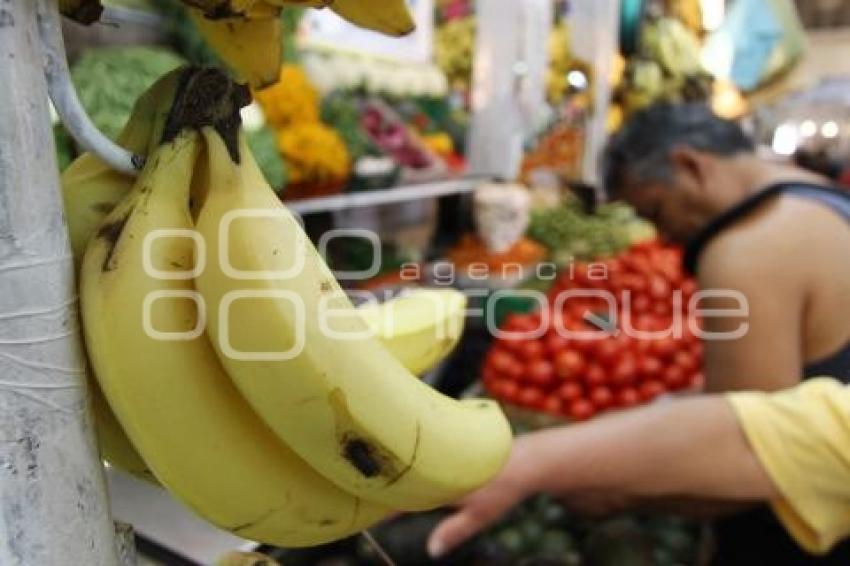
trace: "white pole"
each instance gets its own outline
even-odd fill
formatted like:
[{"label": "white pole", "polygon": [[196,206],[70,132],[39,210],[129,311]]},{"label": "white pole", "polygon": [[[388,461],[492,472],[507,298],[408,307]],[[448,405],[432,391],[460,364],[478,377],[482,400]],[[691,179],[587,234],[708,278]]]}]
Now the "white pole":
[{"label": "white pole", "polygon": [[42,55],[38,37],[36,3],[32,0],[0,0],[0,564],[7,566],[112,566],[118,563],[101,464],[96,453],[86,395],[72,263],[62,212],[55,153],[50,128]]}]

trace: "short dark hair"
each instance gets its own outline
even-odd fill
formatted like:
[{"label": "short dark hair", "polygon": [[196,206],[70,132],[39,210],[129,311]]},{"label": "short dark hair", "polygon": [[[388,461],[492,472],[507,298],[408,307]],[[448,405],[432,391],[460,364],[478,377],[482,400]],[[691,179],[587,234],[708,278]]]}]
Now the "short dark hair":
[{"label": "short dark hair", "polygon": [[609,141],[603,159],[603,182],[608,196],[613,197],[629,182],[664,181],[669,179],[671,172],[669,156],[671,150],[679,145],[724,156],[754,151],[754,144],[737,123],[717,117],[706,104],[695,103],[681,104],[659,103],[636,113]]}]

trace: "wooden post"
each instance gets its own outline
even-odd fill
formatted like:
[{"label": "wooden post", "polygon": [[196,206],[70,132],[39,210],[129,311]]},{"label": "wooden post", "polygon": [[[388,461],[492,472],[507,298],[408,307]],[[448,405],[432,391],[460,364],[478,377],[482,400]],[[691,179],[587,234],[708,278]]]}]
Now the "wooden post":
[{"label": "wooden post", "polygon": [[110,517],[102,469],[95,447],[85,385],[73,267],[62,211],[57,166],[48,113],[48,101],[37,23],[37,7],[56,9],[54,0],[0,0],[0,563],[4,566],[113,566],[118,564],[114,528]]}]

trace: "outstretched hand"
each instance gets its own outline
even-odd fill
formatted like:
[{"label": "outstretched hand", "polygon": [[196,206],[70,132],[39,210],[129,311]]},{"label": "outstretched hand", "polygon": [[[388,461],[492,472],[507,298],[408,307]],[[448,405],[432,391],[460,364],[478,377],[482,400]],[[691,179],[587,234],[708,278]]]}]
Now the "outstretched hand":
[{"label": "outstretched hand", "polygon": [[443,556],[499,520],[513,508],[536,491],[536,474],[535,459],[530,454],[530,444],[524,437],[516,438],[509,460],[500,473],[488,484],[458,502],[454,513],[439,523],[428,540],[428,551],[432,558]]}]

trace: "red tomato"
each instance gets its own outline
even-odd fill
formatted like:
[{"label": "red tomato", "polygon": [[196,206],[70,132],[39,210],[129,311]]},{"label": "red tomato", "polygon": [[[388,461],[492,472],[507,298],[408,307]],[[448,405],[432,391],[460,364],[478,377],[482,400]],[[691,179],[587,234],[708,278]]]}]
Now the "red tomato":
[{"label": "red tomato", "polygon": [[517,401],[520,405],[531,408],[541,408],[545,397],[542,390],[536,387],[525,387],[520,389],[517,395]]},{"label": "red tomato", "polygon": [[646,278],[642,275],[635,273],[624,273],[620,278],[623,288],[631,290],[635,294],[646,292],[648,285]]},{"label": "red tomato", "polygon": [[519,390],[519,385],[515,381],[509,380],[501,380],[499,384],[501,393],[503,397],[507,400],[515,400],[518,394]]},{"label": "red tomato", "polygon": [[690,352],[697,360],[701,360],[703,356],[704,352],[704,347],[701,341],[696,341],[690,344]]},{"label": "red tomato", "polygon": [[555,369],[553,364],[547,360],[539,359],[529,363],[527,367],[527,377],[528,381],[534,384],[545,387],[550,385],[554,382],[555,374]]},{"label": "red tomato", "polygon": [[579,339],[571,341],[571,348],[576,351],[581,353],[586,354],[590,357],[593,357],[597,344],[601,341],[598,339],[586,339],[578,340]]},{"label": "red tomato", "polygon": [[620,274],[623,270],[623,265],[621,260],[615,257],[607,259],[603,262],[609,274]]},{"label": "red tomato", "polygon": [[683,281],[680,285],[680,289],[682,293],[683,298],[687,301],[693,294],[697,292],[698,288],[698,284],[694,279],[688,278]]},{"label": "red tomato", "polygon": [[486,364],[482,371],[482,382],[487,385],[494,383],[499,377],[499,375],[494,368]]},{"label": "red tomato", "polygon": [[534,340],[526,340],[520,349],[520,356],[527,361],[531,362],[541,358],[544,353],[544,346],[540,341]]},{"label": "red tomato", "polygon": [[591,388],[607,384],[608,378],[606,371],[603,367],[595,363],[592,363],[588,365],[584,375],[584,380],[588,387]]},{"label": "red tomato", "polygon": [[507,374],[510,367],[515,361],[514,357],[509,353],[501,349],[494,349],[489,353],[488,360],[488,365],[496,372],[502,374]]},{"label": "red tomato", "polygon": [[635,273],[642,274],[648,274],[651,270],[651,265],[648,256],[642,253],[637,253],[633,251],[633,252],[626,255],[621,258],[624,266],[629,270]]},{"label": "red tomato", "polygon": [[632,407],[638,404],[640,400],[637,390],[632,387],[626,387],[619,391],[616,396],[616,402],[617,406],[625,408]]},{"label": "red tomato", "polygon": [[497,348],[501,349],[507,352],[518,354],[524,342],[523,340],[512,338],[498,338],[495,344]]},{"label": "red tomato", "polygon": [[557,394],[564,402],[572,402],[583,397],[584,391],[583,387],[579,383],[573,382],[567,382],[559,387]]},{"label": "red tomato", "polygon": [[678,347],[674,339],[668,337],[666,338],[660,338],[652,341],[652,346],[651,351],[656,355],[662,358],[666,358],[672,355],[677,351]]},{"label": "red tomato", "polygon": [[659,317],[669,317],[672,312],[672,302],[670,298],[664,299],[659,299],[654,302],[652,308],[652,313]]},{"label": "red tomato", "polygon": [[555,360],[555,371],[558,377],[565,380],[575,380],[579,379],[585,369],[586,365],[585,359],[581,353],[575,350],[564,350],[558,354]]},{"label": "red tomato", "polygon": [[681,368],[687,375],[698,368],[698,362],[694,355],[688,351],[680,350],[674,354],[673,363]]},{"label": "red tomato", "polygon": [[588,420],[594,415],[596,411],[592,403],[583,399],[579,399],[570,404],[569,409],[569,415],[574,419],[580,421]]},{"label": "red tomato", "polygon": [[631,298],[631,310],[633,317],[647,313],[650,309],[652,305],[651,299],[646,294],[640,293],[634,293]]},{"label": "red tomato", "polygon": [[504,376],[515,380],[519,380],[524,378],[526,373],[525,367],[522,363],[515,359],[512,359],[510,364],[507,369],[503,374]]},{"label": "red tomato", "polygon": [[644,356],[638,360],[638,368],[641,375],[647,378],[652,378],[656,379],[660,377],[664,369],[663,363],[658,358],[651,356]]},{"label": "red tomato", "polygon": [[563,410],[563,402],[559,397],[555,396],[549,396],[544,400],[543,405],[543,410],[548,413],[555,415],[561,414]]},{"label": "red tomato", "polygon": [[651,351],[652,347],[652,341],[648,340],[635,340],[633,348],[636,354],[643,356],[649,355]]},{"label": "red tomato", "polygon": [[556,332],[552,332],[546,337],[544,342],[545,348],[550,357],[554,358],[558,356],[558,354],[566,349],[569,345],[569,340]]},{"label": "red tomato", "polygon": [[611,338],[606,338],[598,341],[594,350],[595,358],[601,363],[605,365],[610,365],[615,362],[621,350],[617,342]]},{"label": "red tomato", "polygon": [[639,388],[639,396],[642,401],[647,402],[653,400],[665,392],[666,390],[664,386],[661,382],[654,380],[650,380],[641,384]]},{"label": "red tomato", "polygon": [[607,387],[603,386],[599,386],[591,390],[589,396],[590,400],[598,410],[602,411],[611,407],[614,403],[614,396],[611,390]]},{"label": "red tomato", "polygon": [[630,354],[622,357],[614,367],[611,376],[611,382],[616,386],[620,387],[634,383],[637,377],[638,367],[634,356]]},{"label": "red tomato", "polygon": [[672,290],[668,281],[660,275],[655,275],[649,278],[649,296],[656,300],[662,300],[669,302],[672,294]]},{"label": "red tomato", "polygon": [[532,315],[526,314],[519,314],[515,313],[507,316],[501,328],[502,330],[510,332],[532,332],[537,329],[538,325],[533,320]]},{"label": "red tomato", "polygon": [[683,388],[688,384],[687,379],[687,375],[684,369],[678,365],[672,365],[666,368],[662,376],[663,381],[667,388],[671,390],[677,390]]}]

